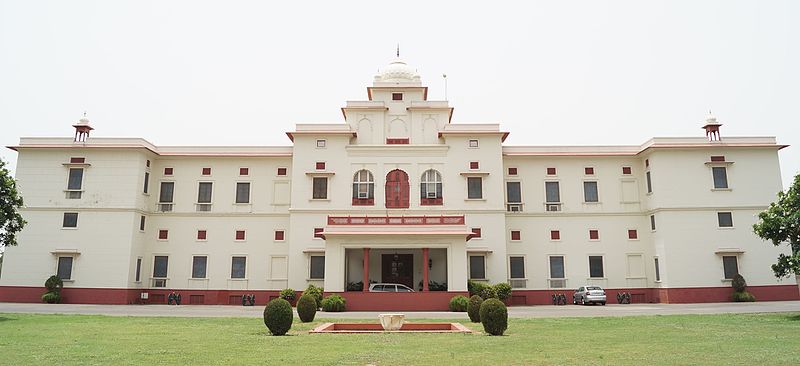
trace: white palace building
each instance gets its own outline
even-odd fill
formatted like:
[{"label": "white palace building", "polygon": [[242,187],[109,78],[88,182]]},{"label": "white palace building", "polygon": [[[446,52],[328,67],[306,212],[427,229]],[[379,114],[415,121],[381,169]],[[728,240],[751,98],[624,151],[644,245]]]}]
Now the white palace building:
[{"label": "white palace building", "polygon": [[[174,291],[191,304],[240,304],[242,294],[254,294],[261,305],[287,287],[301,291],[311,284],[324,287],[326,293],[342,293],[351,310],[446,310],[450,297],[467,292],[467,279],[489,283],[509,282],[514,289],[510,304],[549,304],[553,293],[571,294],[580,285],[593,284],[605,288],[612,302],[618,292],[629,292],[634,302],[677,303],[731,301],[730,278],[740,272],[758,300],[800,300],[796,280],[776,280],[769,266],[783,250],[755,237],[750,227],[782,188],[777,143],[773,137],[720,137],[718,121],[710,116],[698,137],[654,138],[636,146],[504,146],[505,133],[495,124],[453,124],[453,108],[445,101],[431,101],[416,71],[398,58],[376,75],[364,101],[348,101],[342,109],[344,124],[299,124],[287,134],[292,146],[186,147],[156,146],[141,138],[89,138],[89,120],[78,121],[74,138],[23,138],[12,149],[18,152],[16,178],[26,206],[20,211],[28,223],[19,238],[19,246],[7,248],[0,281],[0,301],[40,302],[45,279],[56,273],[64,280],[65,303],[166,303],[166,295]],[[364,282],[401,283],[417,290],[412,293],[370,293],[361,288]]]}]

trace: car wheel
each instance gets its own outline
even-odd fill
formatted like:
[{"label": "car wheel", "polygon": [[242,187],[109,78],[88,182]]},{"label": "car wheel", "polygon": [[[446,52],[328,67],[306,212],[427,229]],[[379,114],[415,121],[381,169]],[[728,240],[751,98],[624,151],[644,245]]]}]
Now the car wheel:
[{"label": "car wheel", "polygon": [[578,303],[575,297],[573,295],[573,305],[577,305]]},{"label": "car wheel", "polygon": [[586,303],[585,298],[583,297],[581,297],[581,305],[584,305],[585,307]]},{"label": "car wheel", "polygon": [[606,302],[601,302],[600,304],[603,306],[607,305],[606,304]]}]

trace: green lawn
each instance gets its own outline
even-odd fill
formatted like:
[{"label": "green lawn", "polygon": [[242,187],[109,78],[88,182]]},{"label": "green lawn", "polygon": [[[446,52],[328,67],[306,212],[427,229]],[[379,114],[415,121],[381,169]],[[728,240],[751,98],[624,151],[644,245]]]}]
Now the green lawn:
[{"label": "green lawn", "polygon": [[[105,316],[0,314],[0,365],[52,365],[179,364],[196,365],[219,364],[272,364],[297,365],[353,364],[404,365],[447,364],[470,365],[544,364],[719,365],[745,364],[800,365],[800,313],[780,314],[653,316],[606,318],[511,319],[506,336],[496,337],[479,334],[307,334],[308,330],[322,321],[302,325],[297,318],[289,336],[279,337],[270,336],[261,319],[233,318],[109,317]],[[476,330],[483,329],[463,316],[455,320]]]}]

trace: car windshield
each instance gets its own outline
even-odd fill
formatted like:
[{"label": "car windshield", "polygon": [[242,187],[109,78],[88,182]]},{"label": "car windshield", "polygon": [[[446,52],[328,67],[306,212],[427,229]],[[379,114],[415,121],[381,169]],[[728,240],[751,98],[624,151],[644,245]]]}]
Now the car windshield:
[{"label": "car windshield", "polygon": [[587,292],[589,290],[602,290],[602,288],[595,286],[590,286],[586,287]]}]

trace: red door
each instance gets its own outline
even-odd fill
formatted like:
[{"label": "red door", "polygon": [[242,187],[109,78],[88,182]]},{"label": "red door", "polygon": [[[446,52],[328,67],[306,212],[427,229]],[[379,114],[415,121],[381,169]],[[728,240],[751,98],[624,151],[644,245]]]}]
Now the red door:
[{"label": "red door", "polygon": [[387,175],[385,188],[386,208],[409,208],[409,189],[410,191],[408,176],[404,171],[397,169],[390,171]]}]

